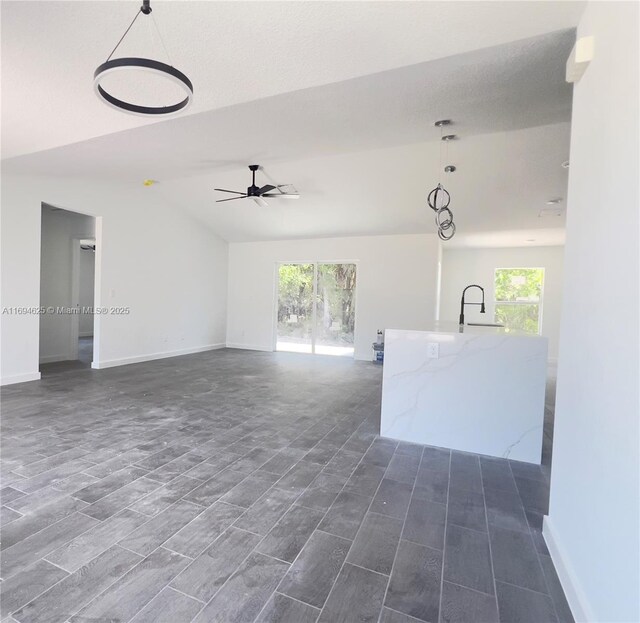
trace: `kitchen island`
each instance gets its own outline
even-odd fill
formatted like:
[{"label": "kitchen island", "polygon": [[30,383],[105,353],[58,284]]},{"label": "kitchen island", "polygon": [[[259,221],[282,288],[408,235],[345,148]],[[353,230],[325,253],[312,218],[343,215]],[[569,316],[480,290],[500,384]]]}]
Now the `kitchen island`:
[{"label": "kitchen island", "polygon": [[428,331],[390,330],[385,331],[381,424],[380,435],[392,439],[442,447],[539,464],[541,460],[547,361],[547,339],[536,335],[509,333],[502,328],[449,325],[439,325]]}]

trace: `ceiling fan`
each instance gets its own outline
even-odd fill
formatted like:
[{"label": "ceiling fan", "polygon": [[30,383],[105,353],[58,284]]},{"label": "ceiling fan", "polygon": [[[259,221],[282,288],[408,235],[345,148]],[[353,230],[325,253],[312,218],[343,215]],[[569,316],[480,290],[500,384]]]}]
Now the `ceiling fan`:
[{"label": "ceiling fan", "polygon": [[[255,172],[261,167],[258,165],[249,165],[249,169],[252,173],[252,184],[248,187],[246,192],[242,192],[225,189],[215,188],[215,191],[230,193],[235,194],[240,196],[215,201],[222,202],[250,198],[263,208],[269,205],[263,198],[277,198],[298,199],[300,195],[291,185],[276,185],[268,184],[258,188],[255,182]],[[292,189],[295,192],[285,192],[284,188]]]}]

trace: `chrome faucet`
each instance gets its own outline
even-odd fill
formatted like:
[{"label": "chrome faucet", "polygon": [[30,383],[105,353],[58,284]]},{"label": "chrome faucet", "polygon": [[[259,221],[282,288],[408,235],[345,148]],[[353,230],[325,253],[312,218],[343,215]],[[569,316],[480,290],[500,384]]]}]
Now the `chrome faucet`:
[{"label": "chrome faucet", "polygon": [[[481,309],[480,310],[481,313],[485,313],[485,296],[484,289],[480,286],[475,284],[471,284],[464,288],[461,299],[461,303],[459,321],[459,325],[464,325],[464,309],[465,305],[480,305]],[[465,298],[466,292],[470,288],[478,288],[482,293],[482,303],[469,303],[465,302]]]}]

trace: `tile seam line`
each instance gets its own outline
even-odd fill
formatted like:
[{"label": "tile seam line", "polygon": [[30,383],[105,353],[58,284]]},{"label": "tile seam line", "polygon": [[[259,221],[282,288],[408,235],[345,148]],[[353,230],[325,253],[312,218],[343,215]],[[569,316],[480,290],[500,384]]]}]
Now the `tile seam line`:
[{"label": "tile seam line", "polygon": [[[493,555],[493,551],[491,541],[491,535],[489,530],[488,511],[486,502],[484,478],[483,477],[482,463],[480,460],[479,462],[482,490],[483,503],[485,519],[485,523],[487,530],[487,540],[488,544],[492,578],[492,582],[494,590],[494,598],[498,620],[500,622],[500,609],[497,589],[494,564]],[[509,469],[511,473],[510,466]]]},{"label": "tile seam line", "polygon": [[549,594],[538,591],[509,582],[501,580],[496,580],[497,583],[516,588],[535,594],[546,597],[550,599],[552,598]]},{"label": "tile seam line", "polygon": [[[419,623],[431,623],[427,621],[426,620],[415,617],[412,616],[395,609],[388,606],[383,606],[382,610],[383,609],[385,608],[394,612],[402,615],[408,617],[412,621],[416,621]],[[381,615],[379,616],[382,616],[382,612]]]},{"label": "tile seam line", "polygon": [[[301,600],[281,592],[275,589],[271,595],[279,595],[297,602],[312,608],[318,612],[317,616],[319,616],[320,610],[319,608]],[[259,616],[262,611],[258,614]],[[270,600],[271,596],[267,602]]]},{"label": "tile seam line", "polygon": [[441,621],[442,617],[442,604],[444,589],[446,557],[446,547],[448,527],[449,495],[451,487],[451,471],[453,460],[453,453],[450,449],[449,454],[448,477],[444,527],[444,536],[442,554],[442,563],[440,585],[440,590],[438,608],[438,621]]},{"label": "tile seam line", "polygon": [[[157,597],[162,591],[167,590],[171,590],[183,595],[188,598],[200,603],[205,603],[199,599],[189,595],[178,589],[174,587],[170,586],[165,586],[162,590],[155,594],[151,601]],[[145,608],[143,608],[133,617],[135,618],[139,612]],[[150,601],[144,606],[146,607]],[[173,551],[172,549],[168,551]]]}]

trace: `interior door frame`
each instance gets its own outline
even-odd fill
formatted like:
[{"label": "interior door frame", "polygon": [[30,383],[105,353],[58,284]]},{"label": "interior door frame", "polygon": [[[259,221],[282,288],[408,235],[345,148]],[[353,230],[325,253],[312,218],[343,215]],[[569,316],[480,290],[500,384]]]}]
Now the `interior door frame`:
[{"label": "interior door frame", "polygon": [[[94,236],[75,236],[71,238],[72,250],[71,283],[71,306],[80,309],[80,254],[81,250],[80,246],[82,240],[92,240],[97,246],[95,233]],[[70,331],[69,360],[77,360],[79,353],[79,326],[80,312],[71,315]],[[95,283],[96,279],[96,259],[94,256],[94,285],[93,306],[95,311],[96,305]],[[92,339],[95,340],[95,321],[97,316],[94,313],[94,329]]]},{"label": "interior door frame", "polygon": [[[71,238],[72,251],[71,276],[71,306],[74,308],[79,308],[79,294],[80,264],[80,242],[83,238],[75,236]],[[79,313],[71,315],[70,329],[69,360],[76,360],[78,357],[79,325]]]},{"label": "interior door frame", "polygon": [[[39,200],[40,214],[44,205],[60,209],[69,212],[93,218],[94,222],[94,235],[72,235],[71,245],[75,243],[76,238],[78,242],[78,268],[79,266],[79,240],[94,238],[96,247],[94,266],[94,310],[101,307],[102,298],[101,294],[102,286],[102,264],[103,216],[96,215],[86,211],[68,207],[64,204],[43,200]],[[91,364],[92,368],[99,368],[101,335],[101,314],[94,314],[93,344],[93,360]],[[42,246],[43,232],[40,219],[40,225],[38,231],[39,236],[38,255],[39,268],[38,273],[38,280],[39,306],[43,307],[42,294]],[[37,363],[37,368],[40,374],[40,366],[45,363],[54,362],[42,359],[42,340],[39,321],[37,339],[38,344]],[[73,247],[70,270],[73,274],[74,266]],[[73,295],[73,285],[75,281],[72,273],[72,278],[69,292]],[[76,346],[73,350],[68,351],[69,355],[75,354],[77,359],[77,341]],[[71,345],[71,338],[67,344]]]},{"label": "interior door frame", "polygon": [[274,273],[274,282],[273,329],[272,348],[273,352],[277,352],[278,327],[279,285],[279,268],[283,265],[303,265],[308,264],[312,265],[314,269],[313,284],[312,327],[311,344],[311,354],[315,356],[317,315],[317,301],[318,265],[353,264],[356,268],[356,290],[354,296],[354,304],[356,311],[354,315],[354,352],[353,357],[355,360],[355,350],[357,323],[357,312],[358,306],[357,302],[358,288],[359,260],[302,260],[288,261],[283,260],[275,262]]}]

